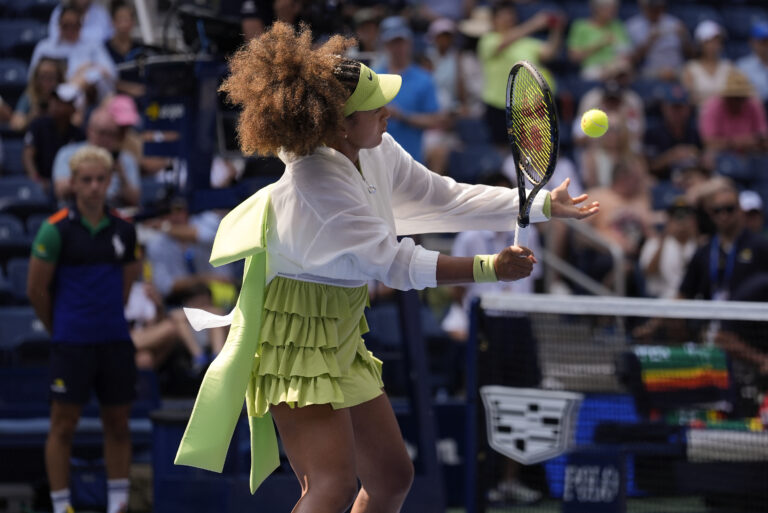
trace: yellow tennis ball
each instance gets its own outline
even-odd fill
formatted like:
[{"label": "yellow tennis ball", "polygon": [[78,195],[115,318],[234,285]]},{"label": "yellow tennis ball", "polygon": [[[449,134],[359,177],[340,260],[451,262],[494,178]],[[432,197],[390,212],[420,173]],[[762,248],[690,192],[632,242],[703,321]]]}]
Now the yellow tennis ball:
[{"label": "yellow tennis ball", "polygon": [[605,134],[609,127],[608,117],[604,111],[597,109],[591,109],[584,113],[581,119],[581,127],[584,133],[588,136],[594,138],[600,137]]}]

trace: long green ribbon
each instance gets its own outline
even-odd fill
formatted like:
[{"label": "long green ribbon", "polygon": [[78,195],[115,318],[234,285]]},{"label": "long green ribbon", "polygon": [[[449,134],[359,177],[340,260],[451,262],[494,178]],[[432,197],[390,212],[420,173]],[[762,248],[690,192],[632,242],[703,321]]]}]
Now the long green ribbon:
[{"label": "long green ribbon", "polygon": [[[242,289],[235,308],[232,324],[224,347],[205,374],[174,462],[178,465],[187,465],[221,473],[229,446],[241,412],[246,392],[251,396],[251,375],[261,328],[267,265],[266,238],[270,188],[263,189],[240,205],[224,218],[218,230],[211,258],[213,265],[222,265],[242,258],[246,259]],[[279,465],[279,455],[274,425],[270,414],[259,417],[252,415],[249,407],[249,424],[251,436],[251,461],[250,486],[251,494]],[[253,230],[260,225],[262,230]]]}]

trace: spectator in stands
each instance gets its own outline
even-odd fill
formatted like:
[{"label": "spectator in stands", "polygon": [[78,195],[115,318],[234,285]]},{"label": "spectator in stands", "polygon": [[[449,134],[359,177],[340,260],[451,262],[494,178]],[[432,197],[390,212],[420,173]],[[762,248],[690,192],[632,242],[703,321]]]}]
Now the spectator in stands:
[{"label": "spectator in stands", "polygon": [[697,248],[697,227],[694,207],[681,195],[676,198],[666,209],[667,218],[664,224],[657,234],[647,239],[642,247],[639,259],[640,265],[645,277],[646,292],[650,297],[667,298],[675,298],[687,266]]},{"label": "spectator in stands", "polygon": [[699,118],[699,131],[707,154],[706,158],[712,168],[717,155],[724,152],[747,154],[767,149],[768,123],[763,105],[755,96],[754,88],[747,77],[734,68],[729,74],[723,88],[720,93],[706,100],[702,106]]},{"label": "spectator in stands", "polygon": [[60,35],[61,27],[60,19],[66,9],[71,7],[83,14],[83,26],[82,28],[83,38],[98,44],[106,42],[113,35],[113,30],[112,21],[108,11],[99,1],[87,0],[73,0],[69,1],[63,1],[53,10],[49,21],[48,34],[49,38],[57,39]]},{"label": "spectator in stands", "polygon": [[723,57],[723,50],[724,30],[719,24],[711,20],[704,20],[695,28],[694,37],[698,50],[698,56],[687,62],[683,70],[682,82],[691,95],[694,104],[700,105],[709,98],[720,93],[725,85],[733,65],[729,60]]},{"label": "spectator in stands", "polygon": [[437,89],[437,99],[440,110],[447,115],[447,123],[446,127],[426,131],[423,139],[425,158],[428,167],[439,174],[446,174],[448,163],[448,159],[451,149],[458,147],[460,142],[452,129],[453,122],[460,112],[460,95],[464,94],[465,87],[462,81],[460,55],[455,43],[456,26],[454,22],[447,18],[439,18],[432,22],[427,33],[429,43],[426,52]]},{"label": "spectator in stands", "polygon": [[[103,107],[93,112],[89,120],[86,131],[87,144],[98,146],[107,150],[113,156],[115,168],[107,192],[107,202],[114,207],[137,206],[140,200],[140,175],[138,163],[131,153],[122,148],[124,134],[107,108]],[[66,145],[59,150],[54,160],[52,176],[55,194],[59,201],[66,201],[71,192],[71,182],[68,162],[72,155],[86,143],[76,143]]]},{"label": "spectator in stands", "polygon": [[143,155],[143,142],[136,130],[140,117],[134,101],[129,95],[115,95],[108,99],[105,107],[112,117],[120,132],[119,138],[123,141],[120,149],[130,152],[134,157],[137,162],[141,162]]},{"label": "spectator in stands", "polygon": [[393,16],[382,20],[380,38],[385,47],[387,58],[387,67],[374,71],[384,73],[397,74],[402,76],[402,84],[399,94],[388,106],[390,117],[387,130],[398,143],[419,162],[425,162],[423,147],[423,133],[429,129],[446,128],[448,120],[446,114],[440,111],[437,99],[437,89],[433,80],[429,73],[413,63],[413,34],[405,18]]},{"label": "spectator in stands", "polygon": [[681,190],[692,205],[697,206],[697,190],[711,178],[711,171],[703,167],[700,160],[681,161],[679,165],[672,170],[671,177],[672,184],[677,188]]},{"label": "spectator in stands", "polygon": [[758,193],[752,190],[742,190],[739,195],[739,204],[745,216],[745,225],[748,230],[759,235],[767,235],[766,231],[764,210],[764,206],[762,198]]},{"label": "spectator in stands", "polygon": [[50,428],[45,448],[47,470],[54,513],[70,512],[69,470],[72,441],[83,406],[88,403],[94,390],[99,401],[104,437],[104,458],[108,480],[108,513],[116,513],[127,510],[131,456],[131,439],[128,423],[137,377],[133,346],[124,312],[130,284],[138,277],[139,267],[135,257],[136,234],[134,227],[105,208],[106,193],[113,167],[112,156],[102,148],[88,145],[80,148],[70,159],[74,203],[43,222],[33,244],[28,277],[28,297],[38,316],[51,335],[51,411]]},{"label": "spectator in stands", "polygon": [[740,59],[737,64],[738,68],[749,78],[756,90],[759,97],[764,103],[768,102],[768,21],[759,21],[754,23],[751,29],[751,38],[750,42],[752,51],[749,55]]},{"label": "spectator in stands", "polygon": [[[117,65],[134,60],[146,51],[146,46],[134,39],[133,34],[136,22],[135,12],[132,4],[125,0],[113,0],[110,6],[110,11],[114,28],[114,35],[104,44],[113,62]],[[115,88],[118,93],[124,93],[134,97],[141,97],[145,92],[145,85],[135,80],[128,80],[118,77],[116,83]]]},{"label": "spectator in stands", "polygon": [[[493,31],[485,34],[480,39],[477,49],[478,57],[483,67],[483,97],[486,120],[493,143],[508,152],[508,142],[506,128],[506,88],[509,71],[516,62],[524,59],[537,66],[547,80],[553,85],[552,76],[541,66],[556,56],[561,44],[564,25],[564,19],[556,13],[542,11],[527,21],[520,23],[515,5],[508,1],[494,2],[492,9]],[[549,31],[547,40],[543,41],[529,36],[546,29]]]},{"label": "spectator in stands", "polygon": [[692,162],[697,162],[701,155],[701,142],[698,131],[692,105],[689,100],[689,96],[684,87],[678,83],[668,83],[663,86],[659,100],[659,107],[661,114],[661,122],[650,127],[646,130],[644,143],[645,153],[649,160],[649,167],[652,174],[662,180],[671,180],[673,170],[685,167]]},{"label": "spectator in stands", "polygon": [[219,284],[232,289],[232,267],[212,267],[208,261],[214,238],[221,216],[213,211],[206,211],[199,214],[190,215],[185,197],[177,196],[171,200],[169,213],[164,217],[148,221],[146,225],[160,232],[146,242],[146,257],[151,266],[153,283],[167,304],[190,306],[192,302],[208,307],[212,306],[210,287]]},{"label": "spectator in stands", "polygon": [[588,80],[600,80],[604,78],[604,72],[606,68],[610,69],[617,59],[624,59],[628,57],[631,44],[623,22],[617,17],[618,11],[618,0],[590,0],[591,17],[574,20],[569,31],[567,42],[569,58],[575,63],[581,66],[581,77]]},{"label": "spectator in stands", "polygon": [[64,82],[64,64],[54,59],[45,57],[40,59],[32,72],[26,88],[17,102],[10,124],[11,129],[21,132],[25,131],[32,120],[39,116],[46,114],[48,109],[48,101],[58,85]]},{"label": "spectator in stands", "polygon": [[482,65],[477,55],[477,47],[479,43],[479,38],[492,30],[492,12],[487,6],[479,6],[473,9],[469,18],[459,22],[458,29],[462,36],[463,43],[460,49],[459,84],[463,85],[463,91],[459,88],[460,106],[460,117],[480,118],[484,115],[485,107],[483,100],[483,94],[485,87]]},{"label": "spectator in stands", "polygon": [[[540,386],[542,378],[537,345],[530,319],[524,315],[499,317],[485,317],[483,330],[487,349],[480,357],[485,361],[479,365],[486,371],[479,385],[491,384],[515,387],[536,388]],[[532,294],[534,290],[534,281],[542,276],[541,268],[537,268],[530,276],[513,282],[476,283],[453,287],[454,304],[443,323],[443,329],[459,342],[466,342],[469,332],[469,318],[472,301],[486,293],[503,292],[513,294]],[[489,501],[498,503],[530,504],[542,499],[542,493],[523,484],[520,479],[521,470],[525,472],[524,468],[512,460],[504,458],[502,462],[495,458],[489,463],[499,475],[492,476],[497,485],[489,492]],[[453,243],[451,255],[458,257],[471,257],[477,254],[491,254],[514,243],[514,230],[498,232],[489,231],[465,231],[458,234]],[[494,173],[481,180],[486,185],[512,188],[513,184],[503,173]],[[534,227],[528,230],[528,246],[536,255],[540,247],[538,232]]]},{"label": "spectator in stands", "polygon": [[[625,267],[617,272],[623,272],[627,278],[628,295],[643,295],[642,283],[639,279],[637,264],[642,242],[652,234],[653,218],[648,183],[649,178],[646,163],[640,155],[627,154],[616,163],[612,175],[612,180],[609,186],[600,186],[588,189],[587,193],[590,197],[594,196],[600,203],[603,215],[590,219],[590,224],[606,239],[618,245],[625,254]],[[584,267],[591,276],[608,284],[613,282],[610,272],[613,264],[610,255],[603,253],[598,253],[588,249],[579,255],[583,260]]]},{"label": "spectator in stands", "polygon": [[357,9],[353,17],[353,24],[356,38],[358,43],[356,47],[349,49],[348,54],[350,57],[365,63],[371,68],[376,69],[385,65],[386,59],[383,53],[379,47],[379,28],[380,18],[379,11],[372,7]]},{"label": "spectator in stands", "polygon": [[594,108],[603,109],[609,116],[611,129],[619,128],[626,133],[628,146],[634,152],[640,152],[642,148],[642,142],[645,131],[646,123],[644,103],[640,96],[630,88],[633,77],[631,65],[627,59],[618,59],[610,66],[604,69],[604,83],[589,90],[581,99],[578,106],[577,114],[574,118],[573,132],[574,142],[581,145],[591,142],[602,142],[588,138],[581,129],[580,120],[583,113]]},{"label": "spectator in stands", "polygon": [[679,290],[679,297],[691,299],[725,300],[757,274],[768,272],[768,240],[749,231],[745,225],[744,214],[740,207],[738,191],[732,183],[719,179],[717,187],[703,199],[705,208],[715,227],[715,232],[710,241],[699,247],[689,264]]},{"label": "spectator in stands", "polygon": [[105,46],[113,62],[117,64],[132,60],[143,50],[144,46],[133,38],[133,33],[136,22],[134,9],[132,5],[125,0],[113,0],[110,6],[110,11],[114,32],[111,38],[105,42]]},{"label": "spectator in stands", "polygon": [[677,80],[684,63],[686,54],[690,52],[690,36],[686,27],[679,19],[666,13],[666,0],[638,0],[642,12],[627,20],[627,32],[633,45],[632,62],[639,67],[641,75],[648,78],[655,78],[663,80]]},{"label": "spectator in stands", "polygon": [[[198,336],[192,329],[182,309],[166,310],[162,297],[152,284],[138,281],[133,284],[125,311],[126,318],[131,326],[131,335],[136,351],[136,363],[138,368],[143,369],[159,370],[179,344],[183,345],[192,360],[192,370],[200,372],[220,350],[223,346],[226,335],[226,328],[215,328],[202,333],[206,346],[198,342]],[[206,351],[209,347],[213,348],[210,354]]]},{"label": "spectator in stands", "polygon": [[[725,350],[733,360],[735,380],[740,386],[741,395],[740,408],[737,414],[742,417],[754,417],[758,415],[758,406],[760,399],[768,390],[768,346],[765,335],[765,323],[757,321],[729,321],[722,324],[722,330],[717,333],[715,340],[718,346]],[[735,291],[731,300],[738,301],[745,301],[768,302],[768,273],[761,273],[751,277],[749,281]]]},{"label": "spectator in stands", "polygon": [[99,97],[103,97],[113,90],[117,74],[114,63],[102,43],[80,36],[84,33],[81,27],[83,18],[80,10],[72,6],[65,6],[60,10],[60,14],[57,18],[60,30],[37,43],[33,52],[29,69],[34,69],[41,57],[48,57],[66,62],[66,80],[73,83],[87,93],[89,89],[95,89]]},{"label": "spectator in stands", "polygon": [[79,95],[78,89],[70,84],[60,84],[51,96],[48,110],[49,114],[38,117],[31,122],[24,138],[23,163],[27,176],[43,186],[46,191],[51,191],[51,183],[53,164],[57,153],[63,146],[80,142],[86,138],[82,130],[71,122],[76,109],[75,104]]},{"label": "spectator in stands", "polygon": [[636,108],[637,102],[642,103],[634,92],[623,88],[617,80],[610,80],[597,90],[586,94],[580,105],[580,109],[599,108],[605,111],[609,118],[610,130],[601,138],[588,138],[582,131],[579,123],[580,115],[574,119],[574,141],[584,147],[579,156],[580,164],[581,180],[585,187],[610,187],[613,181],[612,175],[617,164],[627,156],[638,152],[639,143],[637,139],[641,133],[636,128],[644,125],[644,112]]}]

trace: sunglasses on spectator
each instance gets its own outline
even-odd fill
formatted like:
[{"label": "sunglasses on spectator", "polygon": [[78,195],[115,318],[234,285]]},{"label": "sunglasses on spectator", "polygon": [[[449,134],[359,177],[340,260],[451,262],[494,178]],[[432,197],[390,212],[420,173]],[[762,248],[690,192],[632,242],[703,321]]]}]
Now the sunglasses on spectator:
[{"label": "sunglasses on spectator", "polygon": [[733,214],[738,206],[734,204],[715,206],[710,209],[711,213],[715,215],[718,215],[722,213]]},{"label": "sunglasses on spectator", "polygon": [[63,29],[78,29],[82,26],[80,22],[63,22],[65,23],[61,23],[60,27]]}]

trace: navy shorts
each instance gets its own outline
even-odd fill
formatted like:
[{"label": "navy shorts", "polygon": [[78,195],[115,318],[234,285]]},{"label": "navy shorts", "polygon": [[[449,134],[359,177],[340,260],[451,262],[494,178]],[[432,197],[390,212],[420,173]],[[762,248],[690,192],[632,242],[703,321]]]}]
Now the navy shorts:
[{"label": "navy shorts", "polygon": [[51,370],[50,385],[50,399],[56,401],[70,403],[85,404],[89,402],[93,391],[101,404],[118,405],[131,403],[136,398],[137,371],[135,360],[135,347],[131,341],[117,342],[84,344],[80,343],[53,343],[51,347],[50,366]]}]

